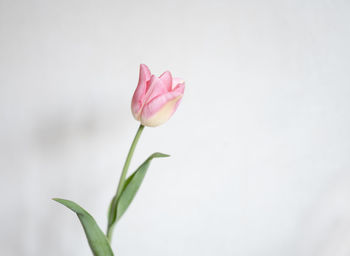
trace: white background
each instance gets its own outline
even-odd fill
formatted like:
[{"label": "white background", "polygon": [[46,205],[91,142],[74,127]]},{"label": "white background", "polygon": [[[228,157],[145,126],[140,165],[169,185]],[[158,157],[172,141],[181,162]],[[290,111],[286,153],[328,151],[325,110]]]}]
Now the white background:
[{"label": "white background", "polygon": [[130,113],[130,101],[138,80],[139,63],[146,63],[156,75],[168,70],[186,80],[185,97],[177,112],[170,121],[161,127],[145,129],[131,166],[133,171],[150,153],[157,151],[172,154],[170,159],[155,159],[136,198],[116,229],[113,246],[119,256],[207,255],[236,256],[344,256],[350,254],[350,114],[350,4],[349,0],[215,1],[204,0],[156,1],[64,1],[42,0],[34,1],[0,0],[0,191],[1,199],[0,222],[0,241],[1,255],[55,256],[68,255],[91,255],[78,218],[66,208],[52,201],[52,196],[75,200],[90,212],[105,231],[106,210],[117,184],[124,159],[138,125]]}]

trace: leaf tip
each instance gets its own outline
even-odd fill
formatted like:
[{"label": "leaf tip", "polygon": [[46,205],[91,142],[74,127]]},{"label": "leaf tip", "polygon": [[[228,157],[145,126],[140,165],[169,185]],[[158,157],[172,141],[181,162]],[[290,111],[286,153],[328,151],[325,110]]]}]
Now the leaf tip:
[{"label": "leaf tip", "polygon": [[71,208],[71,205],[76,203],[73,202],[68,200],[67,200],[59,198],[53,198],[51,199],[69,208]]},{"label": "leaf tip", "polygon": [[170,157],[170,155],[158,152],[155,153],[151,156],[154,158],[161,158]]}]

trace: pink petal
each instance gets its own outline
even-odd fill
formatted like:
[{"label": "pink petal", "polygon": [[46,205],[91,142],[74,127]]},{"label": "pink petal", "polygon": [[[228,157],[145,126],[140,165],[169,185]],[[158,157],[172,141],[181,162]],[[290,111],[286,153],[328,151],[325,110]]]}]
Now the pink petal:
[{"label": "pink petal", "polygon": [[139,80],[138,85],[134,93],[131,106],[132,112],[135,118],[139,121],[138,116],[144,102],[144,97],[146,93],[147,82],[149,81],[151,77],[151,73],[149,69],[145,64],[141,64],[140,67]]},{"label": "pink petal", "polygon": [[144,98],[144,104],[146,104],[156,97],[162,94],[164,94],[168,92],[166,85],[165,86],[161,79],[154,75],[152,75],[149,84],[149,88]]},{"label": "pink petal", "polygon": [[168,71],[166,71],[159,77],[161,81],[162,81],[165,86],[167,90],[167,91],[171,91],[172,87],[172,81],[173,81],[171,73]]},{"label": "pink petal", "polygon": [[151,72],[147,65],[143,64],[141,64],[140,67],[140,80],[141,78],[147,81],[150,80],[151,76]]},{"label": "pink petal", "polygon": [[185,83],[183,79],[181,78],[173,78],[172,83],[172,88],[174,88],[179,84],[184,84]]},{"label": "pink petal", "polygon": [[[185,87],[185,83],[182,79],[181,81],[182,83],[177,84],[173,91],[178,91],[180,93],[184,94]],[[182,99],[182,97],[176,104],[174,108],[174,112],[176,111]]]},{"label": "pink petal", "polygon": [[167,121],[172,115],[175,111],[183,95],[184,88],[184,84],[179,84],[173,91],[160,95],[156,97],[148,103],[146,103],[142,110],[141,117],[141,123],[147,126],[157,126]]}]

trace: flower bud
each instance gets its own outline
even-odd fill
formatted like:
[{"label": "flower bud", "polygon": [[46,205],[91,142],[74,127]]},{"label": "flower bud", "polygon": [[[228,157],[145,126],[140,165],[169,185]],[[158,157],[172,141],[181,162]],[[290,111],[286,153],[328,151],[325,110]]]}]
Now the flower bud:
[{"label": "flower bud", "polygon": [[182,79],[177,78],[173,78],[169,71],[164,72],[160,77],[151,74],[149,69],[146,65],[142,64],[140,66],[140,72],[138,85],[134,93],[132,101],[131,108],[133,115],[136,120],[140,121],[142,125],[152,127],[158,126],[166,122],[173,114],[176,110],[181,100],[184,93],[185,83]]}]

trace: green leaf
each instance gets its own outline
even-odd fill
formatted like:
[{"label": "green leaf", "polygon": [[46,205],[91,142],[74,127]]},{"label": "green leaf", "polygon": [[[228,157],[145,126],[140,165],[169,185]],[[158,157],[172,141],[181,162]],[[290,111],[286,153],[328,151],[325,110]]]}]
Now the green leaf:
[{"label": "green leaf", "polygon": [[142,182],[150,164],[153,158],[169,157],[169,155],[163,154],[157,152],[148,157],[138,168],[133,174],[128,177],[124,184],[123,190],[120,195],[116,200],[115,196],[112,200],[109,215],[109,226],[110,228],[120,219],[127,209],[131,203],[137,192]]},{"label": "green leaf", "polygon": [[170,156],[165,154],[159,153],[154,153],[125,181],[125,184],[121,194],[117,202],[117,216],[116,221],[118,221],[125,212],[131,203],[137,192],[141,184],[148,169],[152,159],[155,158],[165,157],[169,157]]},{"label": "green leaf", "polygon": [[99,227],[96,222],[90,214],[77,204],[72,201],[67,200],[63,199],[56,198],[52,199],[62,204],[76,213],[84,229],[89,244],[94,256],[113,256],[113,252],[108,241],[106,237]]},{"label": "green leaf", "polygon": [[108,208],[108,227],[113,221],[113,217],[114,219],[113,212],[115,211],[114,208],[115,210],[116,200],[116,195],[114,196],[113,197]]}]

